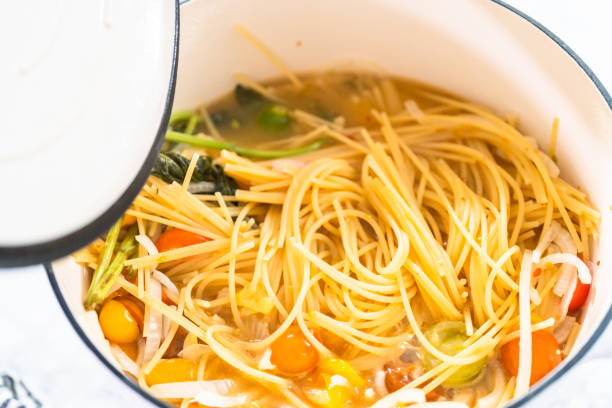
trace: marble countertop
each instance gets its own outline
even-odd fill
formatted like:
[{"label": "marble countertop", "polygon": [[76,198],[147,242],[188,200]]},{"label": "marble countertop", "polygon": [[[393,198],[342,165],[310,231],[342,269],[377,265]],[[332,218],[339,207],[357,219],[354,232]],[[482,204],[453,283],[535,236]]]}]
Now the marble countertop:
[{"label": "marble countertop", "polygon": [[[22,379],[47,407],[79,407],[98,408],[119,407],[142,408],[152,406],[113,376],[85,346],[67,321],[56,300],[42,266],[0,271],[0,373],[7,371]],[[537,20],[565,41],[592,69],[608,89],[612,89],[612,55],[609,51],[609,41],[612,37],[612,27],[609,20],[612,16],[612,0],[587,0],[579,2],[575,0],[506,0],[511,4]],[[584,359],[566,375],[535,398],[528,406],[579,407],[609,407],[612,399],[612,387],[608,384],[612,367],[612,325]]]}]

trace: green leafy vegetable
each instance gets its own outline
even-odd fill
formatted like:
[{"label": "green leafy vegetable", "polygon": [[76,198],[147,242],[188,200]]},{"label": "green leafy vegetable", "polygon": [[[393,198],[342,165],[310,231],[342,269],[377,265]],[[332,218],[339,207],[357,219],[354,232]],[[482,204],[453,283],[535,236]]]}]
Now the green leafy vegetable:
[{"label": "green leafy vegetable", "polygon": [[190,144],[190,145],[208,148],[218,150],[225,150],[232,151],[242,156],[264,159],[272,159],[299,155],[320,149],[324,144],[324,140],[319,140],[300,148],[283,150],[266,150],[246,148],[238,146],[231,142],[221,141],[189,135],[184,133],[173,131],[167,131],[165,139],[168,141]]},{"label": "green leafy vegetable", "polygon": [[132,226],[127,232],[113,257],[114,249],[116,245],[121,228],[123,217],[121,217],[111,228],[108,233],[97,268],[93,275],[92,279],[85,301],[85,307],[88,309],[94,309],[105,299],[109,291],[122,271],[126,260],[135,253],[136,245],[135,237],[137,229],[136,226]]},{"label": "green leafy vegetable", "polygon": [[265,129],[271,131],[280,131],[286,129],[291,122],[291,118],[289,110],[285,107],[280,105],[271,105],[262,109],[259,113],[257,119],[258,124]]},{"label": "green leafy vegetable", "polygon": [[268,102],[266,98],[258,92],[250,88],[244,86],[240,84],[237,84],[234,89],[234,96],[238,104],[242,106],[256,105],[261,104]]},{"label": "green leafy vegetable", "polygon": [[[210,182],[214,184],[214,192],[218,191],[223,195],[234,195],[238,187],[236,181],[225,174],[221,166],[213,164],[210,157],[204,157],[200,156],[197,161],[190,183]],[[160,153],[153,167],[152,174],[169,183],[175,182],[182,183],[184,179],[191,160],[177,153],[168,151]],[[199,139],[201,139],[194,136],[186,135]]]}]

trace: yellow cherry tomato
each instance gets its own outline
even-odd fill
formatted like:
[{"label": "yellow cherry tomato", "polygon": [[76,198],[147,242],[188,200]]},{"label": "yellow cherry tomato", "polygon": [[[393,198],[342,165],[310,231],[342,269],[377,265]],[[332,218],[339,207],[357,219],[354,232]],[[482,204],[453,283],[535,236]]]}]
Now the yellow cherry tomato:
[{"label": "yellow cherry tomato", "polygon": [[197,366],[193,361],[183,358],[174,358],[172,359],[163,359],[158,362],[145,378],[148,385],[152,386],[156,384],[192,381],[196,379]]},{"label": "yellow cherry tomato", "polygon": [[127,308],[121,303],[115,300],[109,300],[103,306],[99,314],[99,320],[100,326],[105,337],[112,342],[122,344],[135,342],[140,337],[140,330],[137,322]]},{"label": "yellow cherry tomato", "polygon": [[366,384],[366,382],[352,366],[346,361],[339,358],[331,357],[333,358],[327,358],[322,360],[319,365],[319,370],[323,373],[331,375],[339,375],[345,378],[350,383],[354,386],[360,387]]}]

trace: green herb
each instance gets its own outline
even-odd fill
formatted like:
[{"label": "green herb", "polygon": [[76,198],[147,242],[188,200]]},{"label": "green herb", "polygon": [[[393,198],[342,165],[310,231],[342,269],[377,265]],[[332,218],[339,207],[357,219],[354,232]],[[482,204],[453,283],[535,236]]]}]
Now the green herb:
[{"label": "green herb", "polygon": [[257,121],[260,126],[269,131],[280,131],[286,129],[291,122],[291,118],[289,110],[285,107],[280,105],[271,105],[262,109],[258,114]]},{"label": "green herb", "polygon": [[136,245],[135,237],[137,229],[136,226],[132,226],[126,234],[113,257],[114,248],[116,245],[123,218],[122,216],[111,228],[108,233],[97,268],[93,275],[92,279],[85,301],[85,307],[88,309],[95,309],[106,297],[109,291],[122,271],[126,260],[135,253]]},{"label": "green herb", "polygon": [[175,131],[167,131],[165,140],[173,142],[184,143],[196,146],[218,150],[225,150],[232,151],[242,156],[263,159],[272,159],[299,155],[317,150],[324,145],[324,140],[319,140],[300,148],[283,150],[265,150],[246,148],[238,146],[230,142],[214,140],[209,138],[198,137]]},{"label": "green herb", "polygon": [[[219,192],[223,195],[234,195],[238,187],[236,181],[225,174],[221,166],[213,164],[210,157],[200,156],[197,161],[190,183],[209,182],[214,183],[214,192]],[[160,153],[153,167],[152,174],[169,183],[175,182],[182,183],[184,179],[191,160],[177,153],[168,151]],[[201,138],[185,135],[199,139]]]}]

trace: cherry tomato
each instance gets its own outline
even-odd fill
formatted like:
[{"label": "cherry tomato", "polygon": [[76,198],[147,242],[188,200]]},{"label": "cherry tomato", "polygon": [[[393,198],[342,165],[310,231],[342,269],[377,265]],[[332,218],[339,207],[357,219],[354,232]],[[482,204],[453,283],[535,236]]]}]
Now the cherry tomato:
[{"label": "cherry tomato", "polygon": [[121,303],[115,300],[108,300],[103,306],[99,314],[99,323],[103,333],[106,338],[111,341],[118,344],[131,343],[136,341],[140,335],[140,330],[137,322],[127,308]]},{"label": "cherry tomato", "polygon": [[120,296],[113,299],[121,303],[126,308],[137,323],[140,329],[142,330],[144,326],[144,304],[139,300],[131,296]]},{"label": "cherry tomato", "polygon": [[[562,360],[560,347],[553,334],[546,330],[539,330],[532,333],[532,365],[531,370],[530,385],[534,384],[555,368]],[[516,376],[518,372],[519,358],[519,337],[503,345],[501,349],[501,359],[504,366],[511,375]]]},{"label": "cherry tomato", "polygon": [[280,370],[289,374],[295,374],[308,371],[317,365],[319,358],[319,354],[315,348],[306,338],[298,326],[291,326],[277,339],[271,344],[271,354],[270,361]]},{"label": "cherry tomato", "polygon": [[193,361],[183,358],[174,358],[170,359],[163,359],[158,362],[145,378],[148,385],[152,386],[156,384],[192,381],[196,379],[197,366]]},{"label": "cherry tomato", "polygon": [[588,296],[590,290],[591,284],[585,284],[578,280],[571,300],[568,307],[568,311],[574,311],[580,308],[585,302]]},{"label": "cherry tomato", "polygon": [[175,228],[169,228],[157,239],[156,246],[159,252],[164,252],[170,250],[201,243],[209,241],[209,239],[200,235],[187,231]]}]

